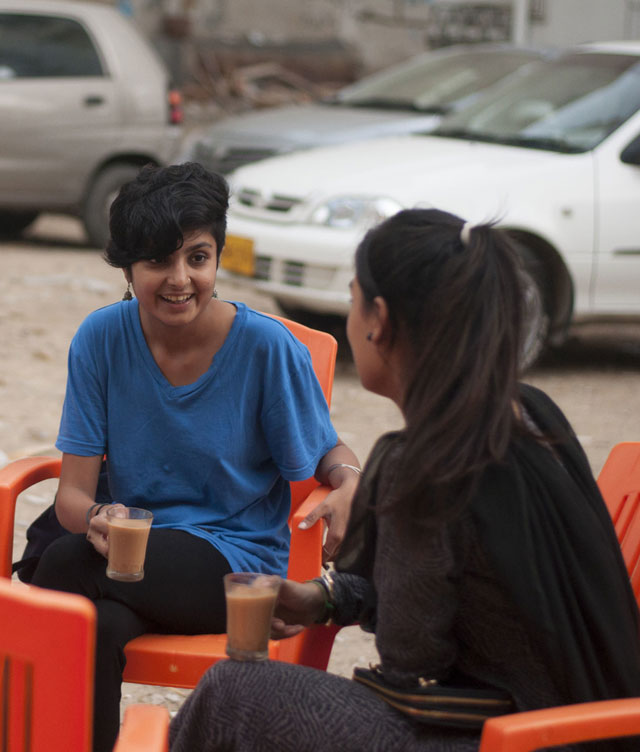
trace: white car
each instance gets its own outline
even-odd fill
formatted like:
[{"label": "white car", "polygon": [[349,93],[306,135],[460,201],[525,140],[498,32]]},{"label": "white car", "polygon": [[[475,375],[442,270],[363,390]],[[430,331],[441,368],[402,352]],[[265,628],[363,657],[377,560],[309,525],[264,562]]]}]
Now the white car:
[{"label": "white car", "polygon": [[560,344],[573,317],[640,315],[640,42],[586,44],[555,59],[535,63],[519,77],[464,111],[446,119],[434,133],[373,140],[279,157],[242,168],[231,175],[234,197],[222,267],[239,282],[271,294],[290,316],[303,311],[345,315],[349,307],[348,283],[353,273],[353,253],[366,228],[404,207],[431,206],[451,211],[472,222],[495,220],[518,240],[544,307],[532,319],[527,362],[532,362],[545,340]]}]

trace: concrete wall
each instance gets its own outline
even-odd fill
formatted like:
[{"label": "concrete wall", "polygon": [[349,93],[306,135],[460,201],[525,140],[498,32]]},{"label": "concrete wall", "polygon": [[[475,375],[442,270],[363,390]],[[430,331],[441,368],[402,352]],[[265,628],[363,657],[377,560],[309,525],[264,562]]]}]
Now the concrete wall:
[{"label": "concrete wall", "polygon": [[590,41],[640,39],[640,2],[636,0],[548,0],[539,4],[541,19],[530,22],[528,39],[532,44],[565,46]]},{"label": "concrete wall", "polygon": [[527,43],[548,46],[564,46],[585,41],[612,39],[640,39],[640,0],[103,0],[132,9],[135,20],[152,37],[161,32],[160,19],[164,16],[188,17],[194,37],[226,40],[246,37],[256,45],[306,39],[311,43],[336,38],[353,48],[360,60],[363,72],[369,72],[424,50],[458,42],[508,39],[511,35],[512,11],[517,3],[528,2],[524,38]]}]

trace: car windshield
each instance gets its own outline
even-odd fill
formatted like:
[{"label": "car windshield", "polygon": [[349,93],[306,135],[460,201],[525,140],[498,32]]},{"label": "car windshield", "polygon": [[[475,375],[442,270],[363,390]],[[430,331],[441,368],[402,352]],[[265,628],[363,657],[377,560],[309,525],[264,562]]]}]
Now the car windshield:
[{"label": "car windshield", "polygon": [[531,50],[508,50],[462,51],[422,55],[411,61],[367,78],[340,91],[332,102],[339,105],[396,109],[408,109],[424,112],[433,112],[441,114],[454,110],[463,100],[472,99],[480,92],[533,60],[539,59],[539,55]]},{"label": "car windshield", "polygon": [[640,57],[635,55],[588,52],[580,52],[537,63],[521,73],[516,80],[508,82],[462,112],[447,117],[431,135],[499,143],[564,152],[582,152],[592,149],[640,108]]}]

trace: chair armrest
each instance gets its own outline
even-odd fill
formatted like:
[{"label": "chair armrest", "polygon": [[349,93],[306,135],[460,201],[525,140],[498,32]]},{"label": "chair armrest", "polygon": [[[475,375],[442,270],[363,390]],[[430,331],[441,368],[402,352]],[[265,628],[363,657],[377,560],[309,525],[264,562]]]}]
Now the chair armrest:
[{"label": "chair armrest", "polygon": [[0,498],[9,491],[16,496],[27,488],[43,480],[59,477],[61,465],[61,457],[39,456],[18,459],[11,462],[4,467],[0,469]]},{"label": "chair armrest", "polygon": [[291,538],[288,577],[297,581],[304,581],[319,576],[322,568],[322,549],[324,530],[324,521],[320,520],[306,530],[299,529],[299,524],[328,494],[332,489],[327,486],[317,486],[300,505],[291,518]]},{"label": "chair armrest", "polygon": [[296,530],[299,524],[317,505],[321,503],[332,490],[331,486],[319,485],[312,491],[306,499],[302,502],[294,513],[291,519],[291,525]]},{"label": "chair armrest", "polygon": [[125,711],[123,724],[115,746],[113,752],[168,752],[168,740],[169,714],[167,708],[159,706],[138,704],[129,706]]},{"label": "chair armrest", "polygon": [[490,719],[484,725],[479,752],[532,752],[539,749],[585,741],[640,734],[640,698],[623,699],[584,703],[513,714]]},{"label": "chair armrest", "polygon": [[29,457],[16,460],[0,469],[0,577],[11,577],[11,561],[13,549],[13,537],[16,501],[19,494],[31,486],[43,480],[60,476],[61,458],[57,457]]}]

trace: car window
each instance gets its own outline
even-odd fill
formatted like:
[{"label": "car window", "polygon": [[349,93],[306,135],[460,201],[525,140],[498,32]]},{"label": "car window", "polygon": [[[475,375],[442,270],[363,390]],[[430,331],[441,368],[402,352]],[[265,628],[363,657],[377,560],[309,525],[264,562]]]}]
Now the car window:
[{"label": "car window", "polygon": [[532,61],[539,59],[539,55],[525,51],[500,51],[452,53],[441,58],[428,56],[396,68],[382,75],[378,74],[369,80],[364,80],[344,90],[339,97],[340,103],[352,105],[365,105],[371,102],[376,104],[411,103],[418,109],[426,109],[436,106],[444,107],[488,87]]},{"label": "car window", "polygon": [[58,77],[102,76],[104,73],[100,58],[88,33],[80,23],[73,19],[44,15],[0,13],[0,79]]},{"label": "car window", "polygon": [[445,135],[567,151],[584,151],[592,149],[640,108],[640,58],[634,55],[595,53],[578,53],[538,64],[521,75],[517,81],[506,86],[464,111],[445,119],[436,131],[436,135]]}]

